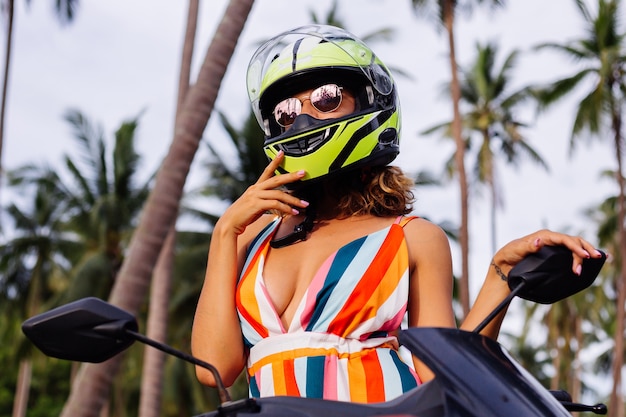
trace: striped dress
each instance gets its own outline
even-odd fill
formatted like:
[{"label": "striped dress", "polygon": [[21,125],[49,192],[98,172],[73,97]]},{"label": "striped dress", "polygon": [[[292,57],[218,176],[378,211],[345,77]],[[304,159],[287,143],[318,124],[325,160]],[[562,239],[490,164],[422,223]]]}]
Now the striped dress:
[{"label": "striped dress", "polygon": [[400,217],[392,225],[346,244],[330,256],[316,273],[300,304],[289,328],[284,327],[268,295],[263,278],[264,261],[274,234],[280,223],[280,217],[270,223],[252,242],[237,288],[236,302],[245,344],[249,349],[247,368],[251,397],[287,395],[366,403],[388,401],[417,386],[420,380],[412,368],[399,357],[397,339],[389,333],[399,329],[407,307],[409,280],[409,256],[402,226],[413,218]]}]

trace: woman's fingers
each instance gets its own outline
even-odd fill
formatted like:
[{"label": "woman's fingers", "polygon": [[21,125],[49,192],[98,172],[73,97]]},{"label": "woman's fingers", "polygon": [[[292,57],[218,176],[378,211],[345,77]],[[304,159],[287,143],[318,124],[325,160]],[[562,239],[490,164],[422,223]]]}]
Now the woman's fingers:
[{"label": "woman's fingers", "polygon": [[[300,210],[307,207],[309,203],[298,198],[285,191],[280,189],[281,186],[299,180],[304,176],[304,171],[300,172],[277,175],[274,175],[273,169],[275,160],[271,162],[257,182],[249,187],[226,211],[222,216],[223,223],[230,225],[236,234],[242,234],[245,228],[255,221],[264,213],[271,211],[285,215],[294,215],[298,214]],[[272,176],[267,177],[269,170]]]},{"label": "woman's fingers", "polygon": [[[302,200],[288,193],[281,190],[273,189],[268,190],[262,189],[256,189],[252,194],[249,203],[261,211],[267,211],[274,210],[279,211],[285,214],[297,214],[297,208],[304,208],[308,206],[308,202]],[[296,208],[296,212],[293,212],[294,208]]]},{"label": "woman's fingers", "polygon": [[286,185],[300,180],[305,176],[305,171],[301,171],[276,175],[276,171],[285,156],[281,150],[274,159],[270,161],[257,181],[248,188],[227,210],[222,217],[224,223],[230,225],[237,234],[242,234],[246,227],[255,221],[264,213],[271,211],[286,215],[297,215],[301,209],[308,207],[309,203],[300,199],[280,188]]},{"label": "woman's fingers", "polygon": [[594,247],[591,243],[579,236],[574,236],[551,232],[547,232],[543,238],[546,241],[542,244],[562,245],[571,250],[573,255],[572,269],[578,276],[582,271],[582,267],[584,259],[595,258],[599,258],[603,256],[601,252]]},{"label": "woman's fingers", "polygon": [[531,253],[535,253],[544,246],[554,246],[559,245],[567,247],[573,253],[572,271],[578,275],[582,272],[583,259],[602,257],[602,253],[596,249],[593,245],[581,237],[554,232],[547,230],[540,230],[536,232],[514,241],[502,248],[497,255],[502,262],[513,267],[525,257]]},{"label": "woman's fingers", "polygon": [[304,177],[305,173],[303,170],[295,172],[277,175],[275,171],[279,168],[280,164],[284,158],[284,152],[280,150],[276,157],[270,161],[257,181],[256,184],[264,184],[267,189],[282,187],[281,186],[298,181]]},{"label": "woman's fingers", "polygon": [[264,181],[274,176],[276,170],[282,161],[284,157],[284,151],[279,151],[276,157],[272,160],[269,163],[265,168],[258,180],[257,183]]}]

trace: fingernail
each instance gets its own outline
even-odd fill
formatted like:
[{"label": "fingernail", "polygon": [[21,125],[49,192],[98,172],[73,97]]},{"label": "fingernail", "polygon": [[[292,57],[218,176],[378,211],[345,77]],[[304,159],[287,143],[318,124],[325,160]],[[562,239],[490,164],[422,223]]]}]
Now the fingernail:
[{"label": "fingernail", "polygon": [[298,215],[299,213],[299,211],[297,209],[293,208],[292,209],[292,214],[294,215]]},{"label": "fingernail", "polygon": [[306,172],[303,170],[301,170],[297,172],[297,175],[300,176],[304,176]]},{"label": "fingernail", "polygon": [[594,251],[596,256],[602,256],[602,252],[598,251],[600,250],[596,250]]},{"label": "fingernail", "polygon": [[592,256],[585,250],[584,249],[585,255],[586,258],[590,258]]},{"label": "fingernail", "polygon": [[582,271],[582,265],[577,265],[575,273],[576,273],[576,275],[580,276]]},{"label": "fingernail", "polygon": [[539,238],[537,238],[534,242],[535,247],[539,247],[540,245],[541,239]]},{"label": "fingernail", "polygon": [[309,202],[304,200],[300,200],[301,205],[304,207],[308,207],[310,203]]}]

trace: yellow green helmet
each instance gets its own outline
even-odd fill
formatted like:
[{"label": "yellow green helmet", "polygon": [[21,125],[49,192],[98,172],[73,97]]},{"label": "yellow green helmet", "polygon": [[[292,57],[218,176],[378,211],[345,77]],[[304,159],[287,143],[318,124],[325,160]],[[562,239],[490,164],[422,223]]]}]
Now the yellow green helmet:
[{"label": "yellow green helmet", "polygon": [[[264,151],[269,159],[273,159],[281,149],[285,155],[278,172],[306,171],[303,182],[326,177],[347,170],[366,166],[387,165],[399,154],[400,111],[395,84],[387,67],[362,41],[343,29],[325,25],[308,25],[285,32],[269,40],[256,51],[250,62],[247,73],[247,87],[254,114],[265,134]],[[330,82],[348,90],[355,96],[356,106],[354,113],[337,118],[320,120],[305,114],[298,115],[287,130],[279,125],[273,115],[274,106],[281,101],[308,89],[313,89]]]}]

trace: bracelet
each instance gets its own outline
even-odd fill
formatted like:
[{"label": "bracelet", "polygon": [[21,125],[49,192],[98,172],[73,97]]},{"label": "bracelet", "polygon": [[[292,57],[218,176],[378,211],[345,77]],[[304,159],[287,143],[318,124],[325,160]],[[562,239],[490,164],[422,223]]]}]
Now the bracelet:
[{"label": "bracelet", "polygon": [[493,266],[495,270],[495,271],[502,280],[506,282],[508,281],[508,277],[501,269],[498,265],[497,266],[493,260],[492,259],[491,266]]}]

